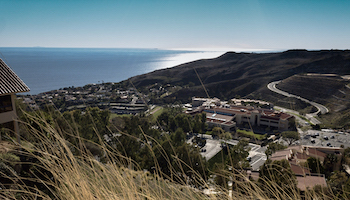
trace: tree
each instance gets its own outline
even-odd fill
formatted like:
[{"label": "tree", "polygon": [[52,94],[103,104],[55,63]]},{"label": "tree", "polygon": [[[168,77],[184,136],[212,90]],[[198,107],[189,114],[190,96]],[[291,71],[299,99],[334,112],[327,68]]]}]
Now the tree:
[{"label": "tree", "polygon": [[313,157],[309,157],[307,160],[308,168],[310,168],[311,172],[314,173],[319,173],[323,174],[324,173],[324,169],[319,159],[317,159]]},{"label": "tree", "polygon": [[332,154],[327,154],[327,155],[323,163],[324,169],[325,174],[327,178],[329,177],[334,170],[335,167],[337,162],[338,162],[338,159],[336,155]]},{"label": "tree", "polygon": [[204,113],[200,113],[202,114],[196,114],[193,121],[193,132],[198,133],[203,133],[205,131],[206,127],[206,114]]},{"label": "tree", "polygon": [[202,121],[201,126],[203,132],[207,129],[206,118],[206,113],[202,112],[204,113],[201,113],[200,117],[201,115],[201,123]]},{"label": "tree", "polygon": [[[348,177],[345,172],[342,172],[336,171],[329,177],[329,181],[328,182],[334,194],[339,197],[343,196],[344,197],[339,199],[348,199],[350,195],[348,192],[350,187],[350,181]],[[345,191],[347,192],[344,192]]]},{"label": "tree", "polygon": [[300,139],[300,134],[298,132],[294,131],[285,131],[281,133],[283,140],[284,140],[289,144],[287,145],[291,145],[294,142]]},{"label": "tree", "polygon": [[[186,143],[181,144],[183,145],[177,147],[176,150],[175,158],[173,159],[173,163],[172,165],[178,174],[180,171],[180,173],[189,177],[191,182],[190,184],[192,184],[198,186],[203,184],[202,180],[206,179],[207,171],[208,173],[205,159],[200,155],[199,149],[193,146]],[[186,183],[186,178],[183,176],[179,176],[176,178],[179,178],[182,183]],[[199,181],[198,178],[203,178]]]},{"label": "tree", "polygon": [[267,150],[265,152],[266,156],[268,157],[272,155],[274,153],[279,150],[282,150],[287,148],[287,146],[286,146],[281,143],[276,143],[272,142],[270,143],[269,144]]},{"label": "tree", "polygon": [[345,149],[344,148],[343,158],[343,162],[348,165],[350,165],[350,148],[349,147]]},{"label": "tree", "polygon": [[321,128],[319,124],[315,124],[317,125],[311,125],[314,130],[321,130]]},{"label": "tree", "polygon": [[274,197],[278,199],[284,199],[289,196],[291,200],[292,199],[300,199],[295,197],[297,189],[297,183],[295,175],[292,171],[289,163],[286,159],[273,161],[269,159],[260,167],[259,175],[259,179],[258,181],[262,189],[267,192],[270,197]]},{"label": "tree", "polygon": [[200,115],[198,114],[194,116],[193,127],[193,132],[196,133],[202,133],[201,126],[201,122]]},{"label": "tree", "polygon": [[[229,171],[230,177],[233,183],[232,185],[233,189],[238,189],[240,186],[239,182],[240,184],[243,180],[241,174],[245,173],[244,169],[250,167],[250,164],[247,159],[250,149],[248,146],[249,142],[246,140],[240,140],[237,145],[235,145],[230,149],[229,150],[229,155],[227,158],[226,162],[229,167]],[[231,170],[233,171],[231,173],[230,169]]]},{"label": "tree", "polygon": [[174,132],[176,133],[171,134],[172,145],[173,144],[175,146],[180,146],[184,143],[186,139],[186,135],[182,129],[183,128],[179,128]]},{"label": "tree", "polygon": [[215,163],[215,167],[213,171],[215,175],[214,181],[216,185],[218,185],[224,188],[227,188],[228,184],[227,184],[230,179],[231,172],[229,172],[228,168],[227,170],[227,166],[223,163]]},{"label": "tree", "polygon": [[248,154],[249,156],[249,150],[251,150],[247,147],[249,143],[247,140],[240,140],[237,145],[234,145],[230,150],[230,156],[228,157],[227,164],[233,167],[233,168],[240,169],[246,168],[250,166],[249,162],[247,160]]},{"label": "tree", "polygon": [[192,129],[191,120],[189,116],[183,113],[176,115],[175,120],[177,127],[177,128],[181,128],[184,130],[182,131],[188,132],[192,132]]},{"label": "tree", "polygon": [[294,117],[292,118],[288,121],[288,129],[291,130],[296,130],[296,122]]},{"label": "tree", "polygon": [[232,139],[232,134],[229,132],[225,132],[220,135],[220,139],[222,139],[226,141]]},{"label": "tree", "polygon": [[213,138],[220,137],[223,132],[224,134],[224,130],[220,127],[214,127],[212,130],[212,136]]},{"label": "tree", "polygon": [[232,134],[229,132],[226,132],[222,133],[220,136],[219,134],[220,139],[224,140],[225,146],[227,146],[227,141],[231,139],[232,139]]}]

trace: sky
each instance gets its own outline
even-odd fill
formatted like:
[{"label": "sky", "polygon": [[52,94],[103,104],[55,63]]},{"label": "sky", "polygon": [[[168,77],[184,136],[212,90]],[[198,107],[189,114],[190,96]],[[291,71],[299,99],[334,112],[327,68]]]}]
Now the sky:
[{"label": "sky", "polygon": [[116,0],[112,1],[100,0],[0,0],[0,47],[83,47],[106,48],[148,48],[171,49],[197,49],[240,50],[321,49],[348,49],[350,45],[350,1],[307,0],[263,0],[172,0]]}]

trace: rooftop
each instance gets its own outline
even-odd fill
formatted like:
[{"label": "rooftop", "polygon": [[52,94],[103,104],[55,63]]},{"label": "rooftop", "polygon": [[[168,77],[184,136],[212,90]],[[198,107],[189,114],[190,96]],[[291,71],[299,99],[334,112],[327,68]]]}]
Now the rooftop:
[{"label": "rooftop", "polygon": [[298,182],[297,186],[300,190],[304,191],[308,188],[310,188],[310,189],[317,185],[322,185],[320,186],[326,187],[327,185],[326,181],[324,176],[297,176],[297,182]]},{"label": "rooftop", "polygon": [[293,116],[286,113],[281,112],[273,110],[266,109],[260,108],[256,108],[249,106],[234,106],[232,105],[228,108],[220,107],[216,106],[210,107],[212,108],[208,108],[205,110],[213,110],[217,113],[225,113],[233,115],[239,114],[237,115],[244,115],[248,116],[252,114],[253,113],[259,113],[261,114],[261,118],[264,118],[276,120],[283,119],[281,120],[286,120],[289,118],[293,117]]},{"label": "rooftop", "polygon": [[291,159],[292,153],[290,149],[287,149],[283,150],[277,151],[270,156],[270,159],[273,160],[278,160],[287,159],[287,161],[290,157]]},{"label": "rooftop", "polygon": [[288,162],[290,163],[291,170],[297,175],[304,175],[309,174],[311,173],[309,169],[301,166],[292,162]]},{"label": "rooftop", "polygon": [[227,122],[232,121],[233,117],[234,118],[233,116],[229,116],[218,114],[206,113],[206,115],[207,119],[214,120],[222,121],[223,122]]},{"label": "rooftop", "polygon": [[17,93],[22,92],[26,92],[30,91],[29,87],[14,73],[2,59],[0,59],[0,95]]}]

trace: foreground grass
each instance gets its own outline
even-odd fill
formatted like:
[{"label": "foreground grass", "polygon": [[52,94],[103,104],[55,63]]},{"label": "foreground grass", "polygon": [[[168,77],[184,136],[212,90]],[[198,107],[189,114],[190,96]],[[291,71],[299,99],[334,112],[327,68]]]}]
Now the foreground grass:
[{"label": "foreground grass", "polygon": [[[259,184],[248,179],[246,175],[237,170],[213,172],[213,176],[221,175],[228,180],[235,180],[234,185],[235,190],[228,190],[226,186],[210,185],[199,177],[197,181],[204,188],[215,188],[215,192],[207,194],[200,190],[188,185],[175,183],[172,178],[163,179],[158,168],[153,175],[140,169],[134,161],[124,157],[118,152],[114,151],[103,142],[99,146],[103,152],[103,162],[98,161],[87,149],[84,145],[83,139],[73,135],[79,142],[77,146],[64,139],[59,131],[45,121],[32,117],[32,120],[37,120],[39,128],[35,128],[27,123],[35,142],[21,142],[27,145],[19,146],[11,151],[17,155],[30,158],[31,162],[19,163],[17,157],[11,158],[17,164],[28,165],[32,166],[32,173],[36,172],[36,175],[29,178],[13,171],[7,173],[1,172],[1,178],[5,177],[10,178],[11,182],[6,184],[2,183],[0,193],[0,199],[80,199],[84,200],[95,199],[195,199],[300,199],[299,191],[294,188],[287,193],[284,190],[283,186],[271,183],[265,185],[266,190],[260,189]],[[324,196],[310,192],[305,197],[305,199],[315,199]],[[1,156],[0,160],[2,164],[8,162],[9,156]],[[173,177],[179,176],[178,172],[173,171]],[[40,188],[27,182],[40,184]],[[217,163],[223,160],[218,159]]]}]

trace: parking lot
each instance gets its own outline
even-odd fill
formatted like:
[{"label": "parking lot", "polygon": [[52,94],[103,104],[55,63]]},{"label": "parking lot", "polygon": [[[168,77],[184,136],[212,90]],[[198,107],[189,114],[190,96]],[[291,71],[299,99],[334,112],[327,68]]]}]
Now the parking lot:
[{"label": "parking lot", "polygon": [[216,155],[222,149],[221,145],[221,141],[217,140],[209,139],[206,140],[206,144],[202,149],[204,150],[205,148],[205,151],[201,151],[201,155],[207,160],[208,160]]},{"label": "parking lot", "polygon": [[343,133],[339,132],[335,133],[336,132],[325,131],[309,130],[305,133],[300,135],[301,139],[299,143],[303,145],[318,146],[328,146],[339,147],[343,144],[344,148],[350,147],[350,135],[347,133]]}]

